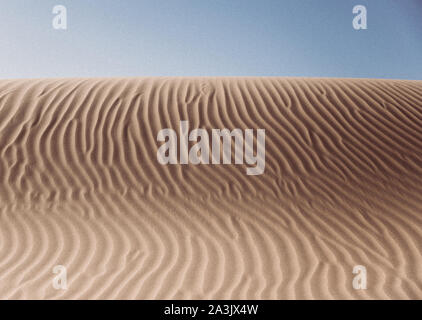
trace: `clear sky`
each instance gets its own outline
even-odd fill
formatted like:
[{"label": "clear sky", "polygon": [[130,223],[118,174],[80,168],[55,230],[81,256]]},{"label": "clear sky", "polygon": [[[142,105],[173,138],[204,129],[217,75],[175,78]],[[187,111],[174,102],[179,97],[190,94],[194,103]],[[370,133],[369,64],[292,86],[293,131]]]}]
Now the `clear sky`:
[{"label": "clear sky", "polygon": [[[293,76],[422,79],[422,0],[176,0],[14,0],[2,1],[0,9],[0,78],[84,77],[137,76]],[[68,29],[59,31],[52,28],[52,8],[56,5],[65,5],[68,12]],[[353,16],[352,9],[357,4],[365,5],[368,11],[368,29],[356,31],[352,25]]]}]

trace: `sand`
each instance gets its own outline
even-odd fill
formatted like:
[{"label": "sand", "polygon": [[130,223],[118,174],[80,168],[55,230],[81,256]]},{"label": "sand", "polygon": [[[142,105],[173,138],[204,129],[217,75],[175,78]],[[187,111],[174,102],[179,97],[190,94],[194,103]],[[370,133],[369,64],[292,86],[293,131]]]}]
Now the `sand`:
[{"label": "sand", "polygon": [[[0,80],[0,299],[394,299],[422,299],[422,81],[344,79],[260,78],[124,78],[116,79]],[[161,165],[157,160],[157,133],[164,128],[177,129],[181,120],[187,120],[192,128],[266,129],[265,173],[253,176],[245,175],[246,165]],[[353,268],[358,265],[367,267],[367,290],[353,289]],[[53,268],[59,264],[67,268],[67,290],[55,289]]]}]

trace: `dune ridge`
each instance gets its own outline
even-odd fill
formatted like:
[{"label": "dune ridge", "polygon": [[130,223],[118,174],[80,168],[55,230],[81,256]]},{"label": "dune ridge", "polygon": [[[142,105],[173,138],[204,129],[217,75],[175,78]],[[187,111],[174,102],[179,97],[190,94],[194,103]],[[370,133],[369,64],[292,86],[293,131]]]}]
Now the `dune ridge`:
[{"label": "dune ridge", "polygon": [[[422,299],[422,81],[349,79],[262,78],[118,78],[112,79],[0,80],[0,299],[373,299]],[[261,128],[266,130],[266,167],[263,176],[246,176],[244,165],[160,165],[157,161],[157,132],[165,127],[177,129],[180,120],[188,120],[193,128]],[[367,266],[369,287],[365,290],[352,289],[353,269],[357,265]],[[63,265],[67,267],[68,290],[55,290],[52,285],[54,265]]]}]

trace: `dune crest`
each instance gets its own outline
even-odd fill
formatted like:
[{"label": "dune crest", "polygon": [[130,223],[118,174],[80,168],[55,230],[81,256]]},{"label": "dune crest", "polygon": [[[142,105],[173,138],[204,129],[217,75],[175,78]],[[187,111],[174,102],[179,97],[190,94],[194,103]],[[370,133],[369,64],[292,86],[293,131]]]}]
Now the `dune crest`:
[{"label": "dune crest", "polygon": [[[0,86],[0,299],[228,299],[422,299],[422,81],[344,79],[259,78],[124,78],[116,79],[1,80]],[[192,128],[265,129],[265,172],[260,175],[245,175],[248,164],[212,165],[162,165],[157,161],[158,131],[167,128],[177,129],[181,121],[189,121]],[[67,268],[67,290],[57,290],[52,286],[53,268],[61,264]],[[353,268],[358,265],[367,267],[367,290],[353,289]]]}]

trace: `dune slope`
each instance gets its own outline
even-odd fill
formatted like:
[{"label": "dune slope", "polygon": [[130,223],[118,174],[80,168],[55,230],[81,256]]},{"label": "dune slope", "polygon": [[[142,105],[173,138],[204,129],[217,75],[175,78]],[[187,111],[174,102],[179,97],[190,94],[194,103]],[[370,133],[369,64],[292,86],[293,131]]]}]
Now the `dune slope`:
[{"label": "dune slope", "polygon": [[[0,299],[206,299],[359,299],[422,299],[422,81],[370,80],[359,79],[239,78],[130,78],[124,79],[0,80]],[[160,165],[157,160],[157,133],[164,128],[177,129],[181,120],[188,120],[191,128],[266,129],[266,163],[264,175],[250,176],[245,174],[246,165]],[[367,290],[353,289],[353,268],[359,264],[367,268]],[[67,268],[67,290],[56,290],[52,284],[56,264]]]}]

